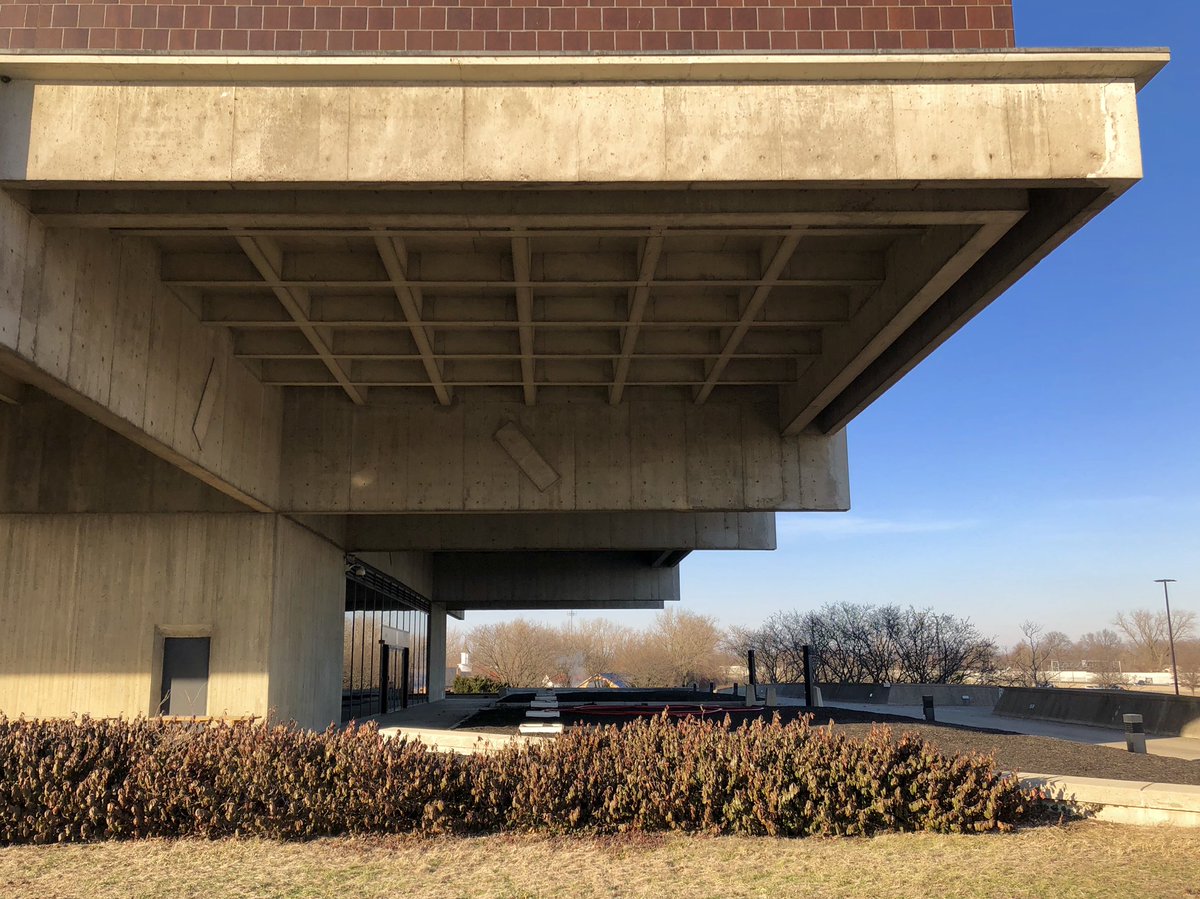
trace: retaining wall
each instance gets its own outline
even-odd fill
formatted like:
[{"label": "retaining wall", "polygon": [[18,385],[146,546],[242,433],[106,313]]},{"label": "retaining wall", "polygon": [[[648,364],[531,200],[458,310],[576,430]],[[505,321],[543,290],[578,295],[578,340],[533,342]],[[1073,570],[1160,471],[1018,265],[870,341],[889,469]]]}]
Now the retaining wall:
[{"label": "retaining wall", "polygon": [[995,714],[1007,717],[1043,720],[1112,728],[1123,728],[1123,714],[1142,714],[1146,732],[1162,736],[1200,737],[1200,698],[1124,691],[1105,691],[1033,688],[1007,688],[995,709]]},{"label": "retaining wall", "polygon": [[[924,695],[933,695],[935,706],[962,705],[990,708],[996,704],[1004,688],[987,686],[935,684],[821,684],[821,692],[826,702],[842,702],[899,706],[920,706]],[[804,698],[804,684],[777,684],[778,695],[790,698]],[[963,702],[963,696],[971,697],[969,702]]]}]

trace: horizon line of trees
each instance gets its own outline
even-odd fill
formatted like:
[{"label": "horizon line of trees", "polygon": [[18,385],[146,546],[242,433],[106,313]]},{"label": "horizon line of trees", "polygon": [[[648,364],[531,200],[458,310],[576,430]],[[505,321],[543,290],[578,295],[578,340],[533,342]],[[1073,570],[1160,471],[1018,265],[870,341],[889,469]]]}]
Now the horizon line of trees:
[{"label": "horizon line of trees", "polygon": [[[1034,621],[1021,624],[1022,639],[1006,649],[980,631],[968,618],[907,606],[844,602],[827,604],[815,610],[777,612],[757,627],[722,628],[715,618],[678,608],[659,613],[648,628],[638,629],[599,618],[553,626],[522,618],[450,632],[447,648],[452,652],[469,651],[473,673],[513,686],[576,685],[595,673],[616,674],[633,687],[674,686],[693,682],[726,684],[744,679],[747,650],[755,649],[759,683],[793,683],[803,681],[803,646],[810,646],[818,683],[978,683],[1008,686],[1044,684],[1056,669],[1083,668],[1093,673],[1097,683],[1121,683],[1125,671],[1164,671],[1171,665],[1165,613],[1140,610],[1119,613],[1110,628],[1088,633],[1075,642],[1060,631],[1046,631]],[[1176,610],[1173,617],[1181,686],[1194,692],[1200,689],[1200,648],[1194,613]]]}]

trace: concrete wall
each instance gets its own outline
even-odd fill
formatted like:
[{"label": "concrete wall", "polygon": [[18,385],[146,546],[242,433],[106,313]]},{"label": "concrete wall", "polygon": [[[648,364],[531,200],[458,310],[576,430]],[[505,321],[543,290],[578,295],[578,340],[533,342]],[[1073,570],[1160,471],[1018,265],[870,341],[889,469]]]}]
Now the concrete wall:
[{"label": "concrete wall", "polygon": [[101,716],[149,714],[157,708],[163,636],[211,636],[208,711],[214,715],[267,715],[317,728],[337,719],[339,713],[344,576],[340,550],[279,516],[251,514],[173,514],[0,515],[0,713],[63,717],[78,712]]},{"label": "concrete wall", "polygon": [[[963,705],[962,696],[970,696],[972,706],[990,708],[994,706],[1004,692],[1004,688],[975,685],[926,684],[821,684],[822,697],[828,702],[839,702],[901,706],[920,706],[924,695],[932,695],[936,706],[952,705],[956,706]],[[792,697],[804,697],[804,684],[779,685],[780,695]]]},{"label": "concrete wall", "polygon": [[[434,598],[434,579],[432,554],[424,551],[373,551],[354,553],[364,562],[397,579],[426,598]],[[398,541],[390,545],[404,546],[409,544]]]},{"label": "concrete wall", "polygon": [[995,709],[995,714],[1008,717],[1055,721],[1109,728],[1123,728],[1123,714],[1142,714],[1146,732],[1166,736],[1200,737],[1200,698],[1138,692],[1066,689],[1007,688]]},{"label": "concrete wall", "polygon": [[55,0],[52,17],[49,2],[8,2],[0,10],[0,47],[79,50],[313,52],[542,52],[649,52],[695,50],[845,50],[1006,47],[1014,46],[1011,0],[887,0],[807,0],[802,4],[780,0],[747,0],[733,9],[712,7],[698,0],[680,0],[668,6],[659,0],[634,0],[614,9],[587,2],[537,7],[510,0],[461,0],[448,8],[429,0],[375,0],[370,10],[359,0],[327,0],[317,7],[275,0],[164,0],[146,5],[129,1],[91,4],[83,0]]},{"label": "concrete wall", "polygon": [[19,405],[0,404],[0,512],[245,512],[246,507],[67,405],[37,390],[25,388]]},{"label": "concrete wall", "polygon": [[[294,391],[285,397],[281,510],[308,513],[354,512],[625,511],[845,510],[850,506],[845,435],[781,437],[776,403],[711,401],[701,407],[682,395],[677,401],[629,402],[614,407],[601,400],[557,403],[547,399],[534,406],[466,400],[446,408],[390,400],[382,395],[366,407],[353,406],[335,392]],[[506,422],[515,422],[559,478],[541,491],[493,437]]]},{"label": "concrete wall", "polygon": [[272,617],[271,621],[269,707],[279,720],[293,720],[305,727],[321,729],[340,720],[343,655],[343,621],[345,605],[345,576],[342,550],[321,537],[280,516],[277,521],[274,561]]},{"label": "concrete wall", "polygon": [[278,388],[264,387],[244,365],[234,358],[229,334],[202,326],[193,311],[158,281],[158,254],[146,240],[113,237],[102,231],[44,227],[9,195],[0,190],[0,370],[52,394],[196,476],[241,499],[271,505],[277,493],[281,406]]},{"label": "concrete wall", "polygon": [[212,635],[208,708],[211,714],[265,715],[268,709],[268,650],[271,634],[272,518],[255,515],[63,515],[0,515],[0,711],[8,715],[67,716],[77,712],[100,716],[148,714],[157,708],[162,636]]}]

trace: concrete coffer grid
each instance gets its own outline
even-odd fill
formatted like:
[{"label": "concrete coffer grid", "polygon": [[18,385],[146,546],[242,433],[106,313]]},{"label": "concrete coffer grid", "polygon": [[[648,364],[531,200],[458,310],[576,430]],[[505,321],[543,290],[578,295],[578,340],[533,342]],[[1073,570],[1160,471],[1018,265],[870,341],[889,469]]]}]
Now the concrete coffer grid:
[{"label": "concrete coffer grid", "polygon": [[[43,25],[36,4],[7,5],[0,14],[0,491],[0,712],[133,714],[151,711],[158,646],[165,637],[210,637],[209,705],[219,713],[269,715],[317,727],[337,717],[345,556],[351,552],[431,599],[430,672],[444,672],[444,618],[477,609],[656,608],[680,599],[679,565],[691,551],[774,549],[774,512],[849,509],[847,423],[1142,175],[1136,94],[1168,60],[1162,51],[474,56],[19,53],[29,36],[57,49],[98,49],[107,38],[90,9],[132,9],[155,19],[127,49],[152,49],[178,13],[210,19],[176,40],[203,50],[212,41],[290,41],[280,23],[305,7],[256,5],[247,28],[211,27],[237,4],[58,4],[77,25]],[[825,46],[895,47],[1012,45],[1008,4],[830,3],[810,4],[782,33]],[[597,30],[653,50],[659,9],[641,6]],[[713,35],[748,35],[782,9],[769,3],[714,16]],[[387,3],[372,35],[407,46],[421,33]],[[331,51],[347,26],[340,18],[300,30]],[[461,49],[478,28],[447,28]]]}]

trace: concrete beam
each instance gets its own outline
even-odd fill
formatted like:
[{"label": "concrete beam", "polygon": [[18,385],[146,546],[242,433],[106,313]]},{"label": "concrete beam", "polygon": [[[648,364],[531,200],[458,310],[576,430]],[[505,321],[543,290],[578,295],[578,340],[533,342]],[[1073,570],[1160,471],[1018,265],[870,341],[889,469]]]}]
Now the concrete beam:
[{"label": "concrete beam", "polygon": [[824,339],[823,353],[805,373],[802,381],[780,389],[780,420],[784,434],[801,434],[839,393],[980,259],[1025,213],[1014,213],[997,221],[977,227],[966,226],[933,230],[896,241],[888,251],[887,268],[890,276],[858,310],[846,327],[831,329]]},{"label": "concrete beam", "polygon": [[269,238],[244,236],[237,236],[237,242],[262,280],[270,288],[312,347],[315,353],[354,403],[361,405],[365,402],[362,391],[351,383],[340,361],[334,358],[327,338],[316,329],[308,318],[309,297],[303,287],[281,285],[283,253],[276,243]]},{"label": "concrete beam", "polygon": [[[278,488],[278,443],[281,411],[279,391],[262,385],[233,354],[232,337],[201,325],[194,311],[157,280],[157,251],[144,239],[115,237],[99,231],[48,228],[5,192],[0,194],[0,296],[0,371],[58,399],[257,512],[271,510]],[[194,427],[205,413],[207,423],[201,440]]]},{"label": "concrete beam", "polygon": [[351,56],[223,56],[160,54],[0,54],[0,73],[13,79],[190,83],[201,82],[239,83],[340,82],[356,83],[542,83],[681,82],[885,82],[1113,80],[1133,81],[1140,90],[1170,59],[1169,51],[1161,48],[1068,50],[1023,49],[982,53],[945,52],[777,54],[764,53],[591,56],[478,56],[432,57],[358,54]]},{"label": "concrete beam", "polygon": [[41,513],[97,512],[120,513],[147,512],[245,512],[247,507],[78,411],[33,388],[27,389],[21,406],[0,405],[0,512]]},{"label": "concrete beam", "polygon": [[503,553],[435,553],[433,557],[435,597],[453,609],[488,608],[492,609],[543,608],[619,608],[628,603],[659,603],[679,600],[679,568],[653,568],[642,553],[507,552]]},{"label": "concrete beam", "polygon": [[665,601],[602,601],[598,602],[572,601],[565,606],[561,601],[541,603],[517,599],[493,605],[482,603],[460,609],[452,609],[447,612],[459,620],[464,620],[469,611],[552,611],[563,610],[603,612],[617,610],[661,610],[666,608]]},{"label": "concrete beam", "polygon": [[19,405],[22,400],[24,389],[23,383],[1,372],[0,373],[0,403],[4,403],[12,405]]},{"label": "concrete beam", "polygon": [[[778,59],[738,66],[736,83],[696,82],[682,61],[652,84],[610,64],[605,82],[583,83],[567,80],[442,84],[228,83],[233,66],[214,82],[141,82],[138,63],[108,62],[108,72],[123,72],[107,83],[43,80],[11,59],[2,65],[18,76],[0,89],[0,118],[7,132],[28,135],[28,140],[6,142],[0,157],[0,182],[171,184],[330,184],[605,183],[888,182],[1054,179],[1133,180],[1140,177],[1135,98],[1138,78],[1160,61],[1144,57],[1118,77],[1029,79],[1031,69],[1010,56],[1006,81],[975,80],[944,60],[930,59],[922,80],[885,79],[851,82],[764,81],[754,73],[781,65]],[[312,66],[296,66],[321,81]],[[947,78],[927,81],[941,67]]]},{"label": "concrete beam", "polygon": [[[1025,190],[1007,178],[997,185],[964,184],[950,190],[916,186],[900,190],[829,185],[817,190],[754,184],[727,191],[695,191],[668,184],[655,191],[608,188],[601,190],[518,191],[476,187],[451,191],[330,191],[307,185],[304,191],[269,189],[250,191],[161,189],[134,192],[115,183],[79,191],[41,185],[27,194],[29,209],[45,224],[61,227],[131,229],[140,234],[153,229],[222,229],[232,235],[283,229],[315,229],[320,233],[362,227],[392,235],[441,229],[498,230],[505,236],[549,229],[583,229],[585,234],[619,232],[658,233],[673,227],[724,229],[732,227],[782,230],[803,226],[827,228],[886,228],[984,223],[994,214],[1026,210]],[[494,283],[511,287],[513,280],[497,277]],[[626,287],[637,288],[637,277],[624,281]],[[386,273],[372,280],[388,284]]]},{"label": "concrete beam", "polygon": [[[366,407],[355,407],[331,392],[296,391],[285,398],[283,450],[283,510],[294,513],[392,513],[552,511],[561,512],[842,510],[848,506],[848,475],[844,435],[780,437],[777,405],[769,398],[729,398],[696,406],[685,393],[672,400],[629,400],[611,407],[603,396],[557,403],[544,396],[538,406],[467,399],[448,408],[379,398]],[[560,478],[543,492],[492,437],[508,421],[515,422]]]},{"label": "concrete beam", "polygon": [[816,429],[824,433],[837,432],[942,344],[1068,238],[1123,193],[1121,188],[1098,190],[1044,190],[1031,192],[1029,212],[983,256],[979,263],[953,285],[870,362],[813,420]]},{"label": "concrete beam", "polygon": [[775,517],[773,512],[728,513],[650,512],[588,513],[544,512],[540,513],[486,514],[346,515],[346,547],[353,552],[383,550],[396,547],[432,551],[607,550],[775,550]]}]

